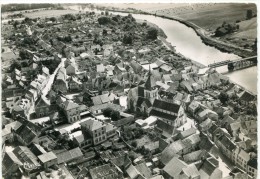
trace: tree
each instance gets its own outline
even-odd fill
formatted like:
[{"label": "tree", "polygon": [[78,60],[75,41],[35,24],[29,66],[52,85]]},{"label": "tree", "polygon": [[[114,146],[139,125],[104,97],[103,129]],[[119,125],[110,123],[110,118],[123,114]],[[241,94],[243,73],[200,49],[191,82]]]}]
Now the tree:
[{"label": "tree", "polygon": [[105,15],[108,16],[109,14],[109,12],[107,11],[105,11]]},{"label": "tree", "polygon": [[150,39],[154,40],[157,39],[158,34],[158,30],[156,28],[152,27],[150,27],[147,32],[147,38]]},{"label": "tree", "polygon": [[251,19],[253,16],[253,12],[250,8],[248,11],[247,9],[246,18],[247,20]]},{"label": "tree", "polygon": [[121,112],[113,110],[111,113],[111,119],[112,121],[116,121],[120,119],[121,118],[120,113]]},{"label": "tree", "polygon": [[25,59],[29,59],[29,56],[27,52],[23,50],[22,49],[19,53],[19,57],[23,60]]},{"label": "tree", "polygon": [[102,10],[101,15],[104,15],[104,12]]},{"label": "tree", "polygon": [[219,101],[220,99],[221,103],[226,104],[226,103],[229,99],[228,94],[224,92],[221,92],[219,96]]},{"label": "tree", "polygon": [[134,141],[130,144],[135,148],[137,147],[137,143],[138,142]]},{"label": "tree", "polygon": [[55,17],[52,17],[51,16],[50,21],[55,22],[56,20],[56,18]]},{"label": "tree", "polygon": [[105,25],[109,23],[110,23],[110,18],[108,17],[103,16],[103,17],[98,18],[98,23],[101,25]]},{"label": "tree", "polygon": [[107,30],[105,29],[103,29],[103,35],[107,35]]},{"label": "tree", "polygon": [[13,25],[16,30],[17,26],[18,25],[20,24],[19,21],[15,20],[17,21],[14,21]]},{"label": "tree", "polygon": [[125,34],[123,38],[123,43],[126,44],[132,44],[133,40],[132,36],[131,35],[127,35]]},{"label": "tree", "polygon": [[107,108],[103,111],[103,115],[106,117],[111,117],[111,112],[112,114],[113,109],[109,108]]}]

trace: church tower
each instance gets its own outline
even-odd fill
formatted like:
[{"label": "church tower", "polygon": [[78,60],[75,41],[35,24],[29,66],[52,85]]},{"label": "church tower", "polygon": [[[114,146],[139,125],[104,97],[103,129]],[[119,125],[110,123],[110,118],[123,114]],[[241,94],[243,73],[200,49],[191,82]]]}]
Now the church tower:
[{"label": "church tower", "polygon": [[150,66],[149,68],[148,77],[144,85],[144,97],[148,99],[149,99],[149,100],[151,103],[152,105],[154,101],[156,99],[158,99],[158,90],[159,89],[155,88],[156,84],[156,82],[153,76],[152,77]]}]

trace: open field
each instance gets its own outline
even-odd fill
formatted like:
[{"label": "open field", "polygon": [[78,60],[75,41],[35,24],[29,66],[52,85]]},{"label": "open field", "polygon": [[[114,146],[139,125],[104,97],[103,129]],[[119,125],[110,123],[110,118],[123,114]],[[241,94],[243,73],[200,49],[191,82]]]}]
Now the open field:
[{"label": "open field", "polygon": [[172,8],[168,8],[163,10],[159,10],[151,11],[153,13],[170,16],[176,16],[194,23],[201,27],[205,29],[214,30],[219,26],[225,21],[229,23],[234,22],[237,20],[245,20],[246,16],[246,12],[248,9],[252,9],[254,15],[256,12],[256,8],[255,4],[229,3],[211,3],[207,4],[192,4],[185,6]]},{"label": "open field", "polygon": [[75,14],[80,12],[73,10],[45,10],[43,11],[39,11],[27,13],[24,13],[25,18],[26,17],[33,18],[41,17],[39,18],[50,17],[59,16],[67,14]]}]

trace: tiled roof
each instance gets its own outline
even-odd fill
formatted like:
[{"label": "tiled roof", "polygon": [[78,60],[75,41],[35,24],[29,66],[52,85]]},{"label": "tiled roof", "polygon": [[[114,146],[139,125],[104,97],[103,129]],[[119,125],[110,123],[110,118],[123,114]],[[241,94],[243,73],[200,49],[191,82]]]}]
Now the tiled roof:
[{"label": "tiled roof", "polygon": [[178,113],[180,108],[180,105],[177,104],[164,101],[163,100],[155,99],[154,104],[153,102],[153,107],[168,111],[176,113]]},{"label": "tiled roof", "polygon": [[66,110],[70,110],[76,108],[80,107],[79,106],[78,104],[71,101],[72,100],[68,100],[64,102],[65,107],[63,108]]},{"label": "tiled roof", "polygon": [[179,176],[179,175],[183,169],[184,167],[185,169],[188,165],[184,162],[180,160],[176,157],[172,158],[169,162],[163,169],[164,173],[165,172],[172,177],[175,178],[178,176]]},{"label": "tiled roof", "polygon": [[104,123],[93,119],[88,119],[90,120],[87,120],[83,122],[80,123],[80,125],[85,126],[90,130],[93,131],[98,129],[102,127],[105,127],[105,124]]},{"label": "tiled roof", "polygon": [[83,156],[83,154],[78,146],[77,148],[71,149],[71,150],[56,154],[58,159],[58,164],[62,163],[66,162],[65,163],[74,159],[75,159],[79,158]]},{"label": "tiled roof", "polygon": [[39,160],[43,163],[45,163],[52,160],[57,159],[57,156],[51,151],[52,152],[45,153],[41,155],[38,156]]}]

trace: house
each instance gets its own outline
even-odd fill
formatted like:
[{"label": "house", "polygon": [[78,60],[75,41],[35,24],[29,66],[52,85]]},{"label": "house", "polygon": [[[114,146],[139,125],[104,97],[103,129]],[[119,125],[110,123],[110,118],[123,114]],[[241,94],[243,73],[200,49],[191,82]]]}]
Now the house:
[{"label": "house", "polygon": [[70,77],[68,81],[68,87],[69,91],[78,91],[82,90],[83,86],[82,82],[80,81],[79,80],[79,79],[73,76],[74,77]]},{"label": "house", "polygon": [[12,142],[14,140],[13,135],[14,137],[13,132],[16,132],[22,125],[23,124],[18,121],[13,121],[15,122],[12,122],[6,125],[4,125],[4,128],[2,130],[2,136],[3,142],[6,141]]},{"label": "house", "polygon": [[27,121],[18,121],[23,124],[16,130],[11,129],[14,135],[14,139],[21,143],[22,144],[27,146],[34,142],[36,142],[37,144],[38,138],[38,137],[41,131],[41,127],[32,123],[32,122],[25,120]]},{"label": "house", "polygon": [[66,94],[68,90],[67,78],[66,69],[62,67],[61,67],[58,72],[57,77],[56,75],[56,80],[54,82],[53,86],[56,91],[61,91],[61,92]]},{"label": "house", "polygon": [[49,168],[49,167],[57,164],[58,162],[57,156],[51,151],[52,152],[45,153],[41,155],[38,156],[39,159],[44,168]]},{"label": "house", "polygon": [[239,102],[240,100],[242,104],[247,105],[254,100],[255,100],[256,97],[248,92],[246,91],[244,91],[238,94],[237,95],[239,99]]},{"label": "house", "polygon": [[196,133],[196,129],[193,127],[192,127],[188,129],[180,132],[177,136],[178,139],[182,139],[181,140],[186,138]]},{"label": "house", "polygon": [[165,166],[163,169],[163,174],[164,178],[171,179],[180,178],[181,173],[184,168],[188,167],[188,165],[187,164],[176,157],[173,157],[173,158],[169,160],[169,161]]},{"label": "house", "polygon": [[7,178],[11,178],[13,177],[12,174],[15,174],[19,169],[19,168],[23,166],[23,164],[17,157],[13,152],[6,152],[3,158],[2,163],[2,173],[3,177]]},{"label": "house", "polygon": [[242,170],[247,171],[248,166],[247,165],[251,158],[251,157],[250,153],[249,153],[238,147],[237,147],[233,150],[232,155],[231,160],[232,158],[232,160],[236,165],[237,166],[242,169]]},{"label": "house", "polygon": [[117,167],[112,164],[103,164],[105,165],[98,166],[90,169],[89,172],[89,173],[91,177],[91,179],[99,179],[103,178],[101,179],[118,178],[123,178],[123,174],[122,171],[120,171]]},{"label": "house", "polygon": [[74,123],[76,121],[80,120],[80,109],[79,111],[80,106],[76,103],[74,103],[74,102],[70,100],[65,100],[67,101],[62,102],[59,104],[60,108],[64,111],[66,117],[69,123]]},{"label": "house", "polygon": [[45,97],[42,96],[36,101],[35,106],[35,111],[36,115],[38,118],[46,116],[48,116],[50,112],[50,101],[45,98]]},{"label": "house", "polygon": [[235,149],[236,149],[236,145],[235,143],[231,141],[232,140],[225,135],[221,135],[223,136],[220,136],[216,142],[215,142],[216,144],[222,152],[225,155],[230,159],[232,158],[232,154]]},{"label": "house", "polygon": [[223,175],[221,170],[219,168],[218,163],[214,162],[210,162],[212,161],[209,159],[205,159],[207,160],[203,160],[198,167],[199,172],[200,176],[201,179],[222,179],[222,175]]},{"label": "house", "polygon": [[186,118],[183,107],[179,104],[173,103],[173,102],[156,99],[155,98],[150,114],[175,127],[178,127],[186,123]]},{"label": "house", "polygon": [[174,126],[171,125],[159,119],[159,121],[158,119],[156,123],[155,130],[160,134],[161,134],[162,137],[166,138],[171,137],[174,131]]},{"label": "house", "polygon": [[75,64],[73,63],[68,64],[65,68],[66,70],[66,74],[70,76],[71,76],[75,75],[76,71],[75,68]]},{"label": "house", "polygon": [[59,153],[56,153],[56,155],[58,160],[57,164],[58,162],[58,164],[65,163],[77,160],[78,159],[82,159],[83,155],[83,154],[78,146],[77,148],[76,148],[69,150],[64,151]]},{"label": "house", "polygon": [[206,119],[206,120],[199,124],[199,127],[202,132],[206,131],[210,128],[212,124],[212,120],[209,118]]},{"label": "house", "polygon": [[257,170],[258,172],[257,167],[257,158],[253,158],[249,160],[247,164],[247,174],[252,177],[256,179],[257,177]]},{"label": "house", "polygon": [[109,138],[115,135],[116,133],[116,127],[111,124],[107,124],[103,122],[94,119],[90,119],[86,121],[80,123],[82,131],[90,135],[91,136],[93,145],[96,145],[106,141]]},{"label": "house", "polygon": [[91,136],[90,136],[86,133],[81,131],[77,131],[71,134],[72,138],[72,143],[73,141],[74,145],[82,148],[88,147],[93,145]]}]

